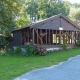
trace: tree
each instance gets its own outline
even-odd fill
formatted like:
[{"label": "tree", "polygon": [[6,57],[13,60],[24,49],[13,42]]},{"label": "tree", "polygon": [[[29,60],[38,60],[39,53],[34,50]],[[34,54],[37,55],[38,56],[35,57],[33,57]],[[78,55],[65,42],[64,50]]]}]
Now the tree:
[{"label": "tree", "polygon": [[38,15],[38,9],[37,11],[38,6],[37,2],[34,0],[27,0],[25,3],[25,14],[29,14],[30,16],[30,20],[34,21],[33,20],[35,21],[36,17],[37,13]]},{"label": "tree", "polygon": [[16,23],[17,27],[20,27],[30,24],[31,22],[29,19],[28,15],[26,14],[24,14],[24,15],[16,20]]},{"label": "tree", "polygon": [[76,8],[76,9],[71,10],[69,16],[69,18],[80,25],[80,8]]},{"label": "tree", "polygon": [[22,7],[23,9],[22,1],[21,0],[0,0],[0,45],[2,45],[1,42],[2,44],[2,40],[4,45],[5,41],[5,39],[4,38],[6,33],[10,34],[12,32],[10,31],[14,29],[16,24],[15,21],[15,14],[20,15],[23,11]]},{"label": "tree", "polygon": [[26,5],[27,3],[26,11],[30,16],[31,18],[35,17],[35,19],[37,14],[38,21],[40,19],[44,19],[50,17],[54,15],[56,15],[60,13],[62,13],[66,15],[68,15],[70,10],[70,6],[68,6],[69,4],[69,2],[61,0],[27,0]]},{"label": "tree", "polygon": [[22,14],[20,13],[22,9],[20,8],[22,8],[22,4],[21,4],[20,0],[19,1],[17,0],[1,0],[0,3],[0,7],[1,5],[0,10],[0,34],[5,34],[3,33],[9,32],[14,28],[15,24],[15,16],[13,15],[18,14]]}]

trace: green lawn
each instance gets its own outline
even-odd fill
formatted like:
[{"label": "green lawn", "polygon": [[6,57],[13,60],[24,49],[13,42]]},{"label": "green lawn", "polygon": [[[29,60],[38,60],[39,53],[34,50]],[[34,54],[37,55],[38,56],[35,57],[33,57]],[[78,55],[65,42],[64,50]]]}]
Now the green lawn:
[{"label": "green lawn", "polygon": [[74,49],[70,49],[65,51],[55,52],[49,53],[45,56],[35,56],[31,57],[19,56],[0,56],[0,80],[11,80],[18,76],[19,76],[29,71],[40,68],[45,67],[51,66],[59,63],[63,61],[65,61],[69,59],[71,57],[78,55],[80,55],[80,48],[76,48]]}]

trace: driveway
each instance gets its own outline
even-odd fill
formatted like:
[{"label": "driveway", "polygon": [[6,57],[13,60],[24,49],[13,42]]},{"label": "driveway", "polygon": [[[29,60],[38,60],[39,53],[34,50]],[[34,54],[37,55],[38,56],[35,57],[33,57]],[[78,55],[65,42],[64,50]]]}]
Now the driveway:
[{"label": "driveway", "polygon": [[73,57],[68,60],[69,61],[58,63],[60,64],[49,67],[44,68],[35,70],[33,71],[31,71],[21,76],[14,79],[15,80],[80,80],[80,55]]}]

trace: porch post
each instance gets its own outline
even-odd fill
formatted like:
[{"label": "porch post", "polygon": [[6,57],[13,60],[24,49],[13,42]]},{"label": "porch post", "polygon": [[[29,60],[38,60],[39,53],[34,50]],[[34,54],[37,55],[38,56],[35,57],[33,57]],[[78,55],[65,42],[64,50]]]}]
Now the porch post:
[{"label": "porch post", "polygon": [[37,31],[37,45],[39,43],[38,40],[38,28]]},{"label": "porch post", "polygon": [[70,31],[68,31],[69,36],[68,34],[69,43],[68,41],[69,45],[70,43]]},{"label": "porch post", "polygon": [[28,31],[28,43],[29,41],[29,29]]},{"label": "porch post", "polygon": [[61,29],[59,32],[59,44],[61,44]]},{"label": "porch post", "polygon": [[33,29],[33,45],[34,43],[34,27]]},{"label": "porch post", "polygon": [[46,30],[46,46],[47,44],[47,28]]},{"label": "porch post", "polygon": [[52,31],[52,45],[53,43],[54,38],[53,40],[54,36],[53,38],[54,30],[52,30]]},{"label": "porch post", "polygon": [[49,45],[50,43],[50,28],[49,30]]},{"label": "porch post", "polygon": [[26,42],[25,31],[24,32],[24,45]]},{"label": "porch post", "polygon": [[72,30],[71,32],[71,45],[72,43]]},{"label": "porch post", "polygon": [[75,32],[75,45],[76,43],[76,30]]},{"label": "porch post", "polygon": [[[57,44],[57,35],[56,37],[56,46]],[[57,29],[56,31],[56,36],[57,34]]]}]

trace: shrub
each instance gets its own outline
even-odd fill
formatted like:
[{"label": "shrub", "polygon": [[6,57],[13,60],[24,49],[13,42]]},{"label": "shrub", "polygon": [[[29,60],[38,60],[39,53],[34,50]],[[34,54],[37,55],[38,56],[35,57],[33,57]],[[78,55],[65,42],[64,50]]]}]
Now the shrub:
[{"label": "shrub", "polygon": [[46,54],[46,48],[41,46],[42,45],[36,44],[31,43],[33,42],[28,42],[27,44],[26,42],[25,52],[26,50],[25,55],[27,56],[40,55],[41,55],[41,56]]},{"label": "shrub", "polygon": [[46,55],[47,51],[46,53],[46,48],[41,46],[42,45],[37,44],[36,46],[36,50],[38,53],[38,54],[42,56],[42,55]]},{"label": "shrub", "polygon": [[37,54],[37,51],[35,49],[36,46],[31,42],[27,42],[29,43],[26,43],[25,51],[25,55],[28,56],[32,56]]},{"label": "shrub", "polygon": [[77,43],[76,44],[79,48],[80,46],[80,38],[77,38]]},{"label": "shrub", "polygon": [[65,36],[63,36],[63,42],[62,47],[65,51],[67,48],[67,38],[66,40]]},{"label": "shrub", "polygon": [[4,49],[7,43],[7,41],[5,39],[4,35],[0,35],[0,49]]},{"label": "shrub", "polygon": [[67,48],[67,43],[65,42],[63,42],[62,47],[65,51]]},{"label": "shrub", "polygon": [[22,51],[20,47],[18,45],[14,51],[15,54],[20,55]]}]

